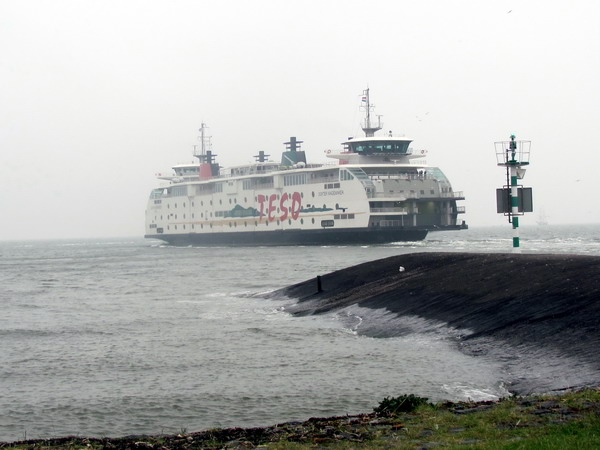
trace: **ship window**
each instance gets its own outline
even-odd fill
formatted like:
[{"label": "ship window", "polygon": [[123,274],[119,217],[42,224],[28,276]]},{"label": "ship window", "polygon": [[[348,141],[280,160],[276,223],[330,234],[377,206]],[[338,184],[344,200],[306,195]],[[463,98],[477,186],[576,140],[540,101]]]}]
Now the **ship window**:
[{"label": "ship window", "polygon": [[295,174],[285,175],[284,178],[284,186],[289,186],[306,184],[306,174],[302,173],[298,173],[300,174]]},{"label": "ship window", "polygon": [[321,222],[321,226],[324,227],[333,227],[334,225],[334,221],[332,220],[322,220]]},{"label": "ship window", "polygon": [[420,194],[424,194],[426,192],[424,190],[420,190]]},{"label": "ship window", "polygon": [[340,218],[340,216],[341,215],[338,214],[334,215],[334,219],[337,220],[341,219]]},{"label": "ship window", "polygon": [[315,219],[314,218],[310,219],[312,220],[312,224],[316,223],[315,222]]},{"label": "ship window", "polygon": [[171,195],[174,196],[183,196],[187,195],[187,186],[185,185],[183,186],[173,186],[171,189]]},{"label": "ship window", "polygon": [[340,173],[340,178],[342,181],[351,180],[354,178],[352,174],[346,170],[342,170]]},{"label": "ship window", "polygon": [[300,223],[303,224],[304,222],[304,220],[302,219],[300,219]]},{"label": "ship window", "polygon": [[432,190],[430,190],[430,194],[435,194],[435,192],[432,188]]},{"label": "ship window", "polygon": [[353,219],[355,218],[355,214],[348,214],[348,219]]},{"label": "ship window", "polygon": [[407,154],[410,141],[402,141],[398,142],[394,141],[372,141],[368,142],[362,142],[350,143],[351,149],[357,153],[367,154],[386,153]]}]

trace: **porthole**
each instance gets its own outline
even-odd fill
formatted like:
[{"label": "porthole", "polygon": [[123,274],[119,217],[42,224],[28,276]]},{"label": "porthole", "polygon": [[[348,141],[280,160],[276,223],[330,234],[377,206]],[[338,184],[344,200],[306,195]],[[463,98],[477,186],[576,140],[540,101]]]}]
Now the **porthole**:
[{"label": "porthole", "polygon": [[291,219],[288,219],[288,223],[290,226],[292,222]]},{"label": "porthole", "polygon": [[312,219],[312,224],[316,223],[315,222],[315,220],[313,217]]},{"label": "porthole", "polygon": [[315,197],[315,193],[313,190],[312,195],[313,199]]},{"label": "porthole", "polygon": [[300,219],[300,223],[303,224],[304,223],[303,219]]}]

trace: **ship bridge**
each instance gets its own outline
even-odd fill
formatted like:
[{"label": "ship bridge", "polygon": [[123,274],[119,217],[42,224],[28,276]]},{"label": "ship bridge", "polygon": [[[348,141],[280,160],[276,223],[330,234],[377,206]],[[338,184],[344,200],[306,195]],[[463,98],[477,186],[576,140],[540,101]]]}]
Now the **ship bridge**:
[{"label": "ship bridge", "polygon": [[412,139],[389,136],[391,137],[368,137],[357,139],[352,139],[342,143],[347,151],[361,155],[410,155],[413,151],[409,147]]}]

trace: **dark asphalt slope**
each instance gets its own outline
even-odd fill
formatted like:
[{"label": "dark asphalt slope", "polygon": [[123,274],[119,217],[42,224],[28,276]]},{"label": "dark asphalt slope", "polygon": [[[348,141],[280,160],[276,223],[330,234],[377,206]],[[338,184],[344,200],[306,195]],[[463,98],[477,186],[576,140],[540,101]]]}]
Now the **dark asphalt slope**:
[{"label": "dark asphalt slope", "polygon": [[[463,341],[483,337],[503,340],[514,346],[532,344],[557,349],[565,355],[575,357],[600,369],[600,257],[572,255],[488,254],[462,253],[415,253],[386,258],[343,269],[329,274],[321,274],[322,292],[318,293],[316,278],[277,291],[274,295],[283,295],[300,300],[289,309],[292,313],[302,315],[332,312],[355,305],[376,309],[384,308],[400,316],[414,316],[443,322],[460,331]],[[380,337],[402,334],[403,330],[390,328],[378,330]]]}]

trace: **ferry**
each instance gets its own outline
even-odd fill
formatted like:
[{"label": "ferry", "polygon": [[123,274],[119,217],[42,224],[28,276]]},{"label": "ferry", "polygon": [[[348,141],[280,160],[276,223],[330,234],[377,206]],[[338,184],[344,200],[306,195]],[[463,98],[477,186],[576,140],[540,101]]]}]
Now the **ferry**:
[{"label": "ferry", "polygon": [[366,136],[346,139],[339,151],[326,150],[326,156],[334,161],[324,164],[307,164],[305,151],[301,149],[302,142],[293,136],[286,143],[279,162],[270,160],[263,150],[257,153],[254,163],[224,169],[216,162],[205,123],[200,128],[200,149],[193,152],[198,162],[175,165],[172,173],[156,175],[164,184],[151,191],[145,214],[145,237],[164,241],[172,245],[225,246],[378,244],[402,241],[416,241],[424,239],[430,231],[467,229],[466,223],[457,218],[466,210],[456,202],[465,199],[462,192],[454,191],[449,181],[440,169],[425,163],[426,150],[413,151],[410,138],[389,135],[377,136],[382,127],[380,115],[375,123],[371,118],[372,106],[367,88],[361,96],[361,107],[366,113],[361,126]]}]

